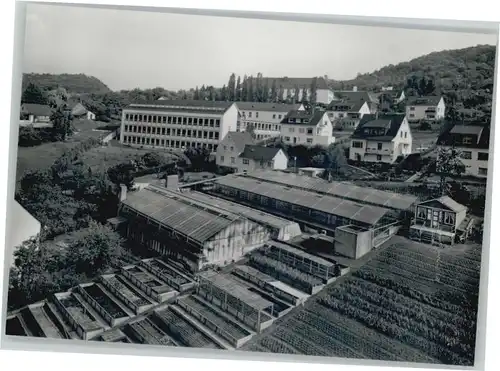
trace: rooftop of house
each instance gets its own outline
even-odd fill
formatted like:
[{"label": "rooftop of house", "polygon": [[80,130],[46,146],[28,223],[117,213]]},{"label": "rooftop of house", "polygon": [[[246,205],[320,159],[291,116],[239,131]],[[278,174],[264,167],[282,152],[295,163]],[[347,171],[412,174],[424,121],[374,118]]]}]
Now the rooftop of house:
[{"label": "rooftop of house", "polygon": [[298,110],[301,106],[301,104],[286,104],[278,103],[256,102],[236,102],[236,106],[237,106],[239,110],[257,111],[276,112],[288,112],[292,110]]},{"label": "rooftop of house", "polygon": [[378,100],[375,94],[367,91],[336,91],[335,90],[334,95],[340,99],[344,99],[346,100],[358,102],[360,101],[364,101],[368,103],[377,103]]},{"label": "rooftop of house", "polygon": [[410,106],[434,106],[438,105],[442,97],[440,96],[425,96],[417,97],[411,96],[407,98],[407,105]]},{"label": "rooftop of house", "polygon": [[223,113],[233,105],[233,102],[200,100],[166,100],[162,99],[160,100],[145,102],[140,102],[132,103],[125,108],[125,110],[134,110],[132,111],[143,110],[168,111],[183,111],[194,112],[217,113]]},{"label": "rooftop of house", "polygon": [[256,141],[255,140],[249,132],[236,132],[230,131],[232,132],[228,132],[221,143],[224,143],[228,141],[231,141],[239,152],[242,152],[245,148],[245,146],[250,145],[254,145]]},{"label": "rooftop of house", "polygon": [[241,153],[239,157],[247,159],[250,159],[258,161],[266,161],[264,162],[272,161],[281,149],[279,148],[268,147],[256,145],[246,145],[243,152]]},{"label": "rooftop of house", "polygon": [[37,116],[49,116],[52,114],[52,110],[48,105],[36,104],[28,103],[24,103],[22,106],[22,110],[27,114],[29,114]]},{"label": "rooftop of house", "polygon": [[381,115],[373,114],[369,114],[363,116],[358,126],[351,137],[352,139],[358,139],[384,141],[392,141],[397,134],[405,118],[405,114],[385,114]]},{"label": "rooftop of house", "polygon": [[311,111],[292,110],[282,119],[281,124],[303,125],[316,126],[321,120],[326,112],[321,110]]},{"label": "rooftop of house", "polygon": [[458,124],[451,127],[444,131],[438,138],[437,143],[439,145],[481,149],[489,149],[490,132],[490,128],[484,125],[472,123],[468,125],[460,125]]},{"label": "rooftop of house", "polygon": [[367,101],[361,100],[357,101],[345,100],[335,100],[330,103],[327,109],[331,111],[335,111],[336,112],[340,111],[345,112],[359,112],[359,111],[363,106],[366,102]]},{"label": "rooftop of house", "polygon": [[445,208],[457,213],[462,211],[467,210],[467,207],[457,202],[448,196],[442,196],[442,197],[435,199],[426,201],[421,203],[420,205],[434,205],[438,203],[445,207]]},{"label": "rooftop of house", "polygon": [[[302,88],[310,88],[312,84],[314,77],[299,78],[293,77],[266,77],[262,79],[263,81],[263,85],[267,85],[271,88],[273,84],[273,81],[275,81],[276,86],[288,89],[293,89],[297,87]],[[317,89],[328,89],[328,84],[324,77],[317,77],[316,83]]]}]

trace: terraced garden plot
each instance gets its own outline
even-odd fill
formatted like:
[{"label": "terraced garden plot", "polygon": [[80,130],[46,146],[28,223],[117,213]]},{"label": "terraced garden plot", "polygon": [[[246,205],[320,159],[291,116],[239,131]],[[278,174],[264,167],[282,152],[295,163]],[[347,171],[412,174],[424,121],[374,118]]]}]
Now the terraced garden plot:
[{"label": "terraced garden plot", "polygon": [[131,285],[126,284],[122,278],[118,276],[113,276],[105,279],[112,287],[113,287],[122,295],[134,305],[138,307],[146,305],[151,304],[148,300],[136,293],[130,286]]},{"label": "terraced garden plot", "polygon": [[46,338],[64,338],[64,337],[49,317],[45,311],[43,306],[38,306],[36,307],[31,307],[30,309],[33,316],[38,325],[42,330]]},{"label": "terraced garden plot", "polygon": [[202,316],[214,324],[223,331],[227,333],[232,337],[238,340],[246,337],[252,334],[246,330],[232,321],[225,317],[220,315],[217,311],[212,308],[204,303],[194,296],[189,296],[178,300],[194,310]]},{"label": "terraced garden plot", "polygon": [[[408,242],[395,244],[383,251],[369,263],[337,283],[327,286],[323,292],[309,300],[302,309],[278,322],[275,328],[246,344],[242,349],[261,351],[278,352],[282,349],[308,355],[323,355],[396,361],[436,363],[470,366],[474,361],[479,265],[469,257],[481,255],[479,249],[472,247],[461,253],[443,250],[439,254],[435,248]],[[460,264],[465,264],[464,269],[460,269]],[[437,263],[432,261],[440,257]]]},{"label": "terraced garden plot", "polygon": [[120,318],[128,316],[118,305],[114,303],[110,297],[100,289],[97,285],[93,284],[93,285],[83,287],[83,290],[88,294],[113,318]]},{"label": "terraced garden plot", "polygon": [[169,277],[172,281],[180,285],[182,285],[191,282],[183,276],[171,269],[165,264],[159,260],[153,259],[147,263],[162,274]]},{"label": "terraced garden plot", "polygon": [[218,349],[220,347],[179,315],[169,308],[164,310],[156,312],[150,319],[157,324],[159,328],[163,330],[175,340],[184,346],[198,348],[207,348]]},{"label": "terraced garden plot", "polygon": [[254,288],[249,288],[250,291],[257,294],[261,296],[265,299],[273,303],[273,313],[270,313],[270,312],[266,310],[267,313],[274,316],[276,315],[277,316],[281,313],[291,308],[291,305],[289,305],[277,299],[270,295],[265,293],[261,290]]},{"label": "terraced garden plot", "polygon": [[164,333],[154,324],[148,319],[144,319],[142,320],[128,325],[128,326],[133,335],[134,338],[138,339],[141,343],[153,345],[157,345],[176,346],[172,339]]},{"label": "terraced garden plot", "polygon": [[73,319],[86,331],[90,331],[102,328],[96,320],[83,306],[73,295],[69,296],[64,298],[59,298],[60,302]]}]

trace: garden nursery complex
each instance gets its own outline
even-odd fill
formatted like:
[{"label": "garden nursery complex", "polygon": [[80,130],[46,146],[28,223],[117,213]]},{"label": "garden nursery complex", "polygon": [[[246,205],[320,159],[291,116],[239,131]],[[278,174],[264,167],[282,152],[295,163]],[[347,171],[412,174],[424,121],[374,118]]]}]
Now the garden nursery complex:
[{"label": "garden nursery complex", "polygon": [[20,111],[18,169],[14,210],[20,229],[13,232],[6,335],[29,337],[238,351],[472,366],[476,357],[476,331],[489,148],[495,46],[478,47],[434,53],[343,82],[322,77],[231,76],[223,87],[204,86],[176,92],[161,88],[112,91],[97,79],[82,75],[25,74]]}]

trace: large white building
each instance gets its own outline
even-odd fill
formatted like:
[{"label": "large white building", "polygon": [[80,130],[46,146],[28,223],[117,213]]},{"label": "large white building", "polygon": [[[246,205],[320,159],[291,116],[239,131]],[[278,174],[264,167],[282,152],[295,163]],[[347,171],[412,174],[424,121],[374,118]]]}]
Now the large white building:
[{"label": "large white building", "polygon": [[454,125],[439,136],[437,143],[438,146],[446,149],[455,148],[461,153],[461,160],[466,168],[464,174],[483,178],[487,178],[488,169],[490,128],[480,125]]},{"label": "large white building", "polygon": [[260,140],[280,136],[281,122],[288,112],[292,110],[304,110],[303,104],[286,104],[272,103],[250,102],[236,102],[239,113],[237,127],[237,131],[246,131],[249,126],[253,127],[256,139]]},{"label": "large white building", "polygon": [[[269,87],[269,93],[272,93],[272,88],[274,85],[279,92],[278,99],[285,100],[288,98],[292,98],[297,97],[297,101],[302,101],[304,93],[305,91],[309,102],[311,99],[311,89],[314,83],[314,77],[310,78],[297,78],[283,77],[279,78],[273,77],[263,78],[263,85]],[[317,77],[315,82],[316,88],[316,103],[329,104],[334,98],[334,92],[328,87],[328,83],[324,77]]]},{"label": "large white building", "polygon": [[363,100],[357,101],[342,100],[331,102],[327,109],[327,113],[334,126],[334,127],[345,130],[355,130],[363,116],[366,114],[370,114],[370,108],[367,102]]},{"label": "large white building", "polygon": [[421,97],[408,97],[406,104],[406,113],[409,122],[417,122],[421,120],[434,121],[438,121],[445,118],[445,105],[444,98],[440,96],[423,96]]},{"label": "large white building", "polygon": [[412,135],[410,127],[404,114],[384,115],[365,115],[351,137],[349,153],[349,158],[354,161],[369,162],[380,162],[392,164],[401,155],[405,156],[412,153]]},{"label": "large white building", "polygon": [[215,151],[221,139],[230,131],[235,131],[238,117],[238,110],[235,104],[231,102],[222,102],[186,100],[159,100],[153,102],[132,104],[123,109],[120,136],[120,143],[132,146],[151,148],[155,147],[184,149],[189,147],[204,148]]},{"label": "large white building", "polygon": [[318,145],[323,146],[327,146],[334,143],[335,139],[333,136],[333,126],[326,112],[321,110],[310,111],[302,111],[296,110],[288,113],[282,121],[280,137],[283,142],[290,145],[297,145],[314,146]]}]

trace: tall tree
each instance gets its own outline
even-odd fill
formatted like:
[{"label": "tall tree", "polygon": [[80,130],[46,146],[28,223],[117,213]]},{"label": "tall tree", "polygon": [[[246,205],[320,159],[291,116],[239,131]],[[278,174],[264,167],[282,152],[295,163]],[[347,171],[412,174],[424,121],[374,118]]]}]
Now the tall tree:
[{"label": "tall tree", "polygon": [[235,100],[236,84],[236,78],[235,73],[232,73],[230,76],[229,81],[227,87],[228,92],[227,96],[224,100],[234,101]]},{"label": "tall tree", "polygon": [[436,171],[440,178],[440,190],[443,195],[446,191],[446,177],[458,177],[462,175],[465,171],[465,165],[461,160],[462,152],[456,148],[446,148],[439,145],[437,153],[436,167]]},{"label": "tall tree", "polygon": [[317,97],[317,85],[318,81],[317,77],[314,77],[311,82],[310,96],[309,99],[310,103],[314,105],[315,103],[316,105]]},{"label": "tall tree", "polygon": [[235,99],[236,101],[240,101],[241,99],[241,78],[242,77],[238,76],[236,86],[235,95]]},{"label": "tall tree", "polygon": [[196,100],[200,100],[200,93],[197,85],[194,92],[194,94],[193,99]]},{"label": "tall tree", "polygon": [[51,120],[53,124],[52,129],[52,136],[55,141],[65,140],[72,132],[72,128],[71,125],[72,121],[72,117],[70,112],[66,111],[61,107],[53,113],[51,117]]},{"label": "tall tree", "polygon": [[294,90],[293,103],[298,103],[299,101],[299,97],[300,89],[298,85],[295,85]]},{"label": "tall tree", "polygon": [[278,92],[277,83],[275,79],[272,81],[271,92],[271,96],[270,98],[271,102],[277,102],[278,100]]},{"label": "tall tree", "polygon": [[44,105],[48,103],[47,99],[39,86],[33,83],[29,83],[22,95],[21,102],[24,103],[40,104]]},{"label": "tall tree", "polygon": [[239,99],[242,101],[247,101],[248,97],[248,93],[249,87],[248,79],[247,75],[244,75],[242,82],[241,98]]},{"label": "tall tree", "polygon": [[247,80],[247,93],[246,100],[251,102],[254,101],[255,95],[254,91],[255,92],[254,80],[253,76],[250,76]]},{"label": "tall tree", "polygon": [[265,102],[269,102],[270,100],[270,92],[269,79],[266,78],[265,82],[263,85],[263,94],[262,101]]}]

